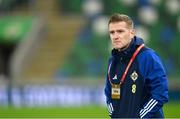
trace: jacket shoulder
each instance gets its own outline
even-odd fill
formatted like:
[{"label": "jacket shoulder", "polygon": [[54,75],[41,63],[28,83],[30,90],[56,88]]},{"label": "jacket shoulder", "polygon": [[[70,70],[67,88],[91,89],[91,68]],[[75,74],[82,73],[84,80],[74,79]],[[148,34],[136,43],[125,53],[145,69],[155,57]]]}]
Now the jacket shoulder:
[{"label": "jacket shoulder", "polygon": [[[159,59],[159,55],[152,49],[148,47],[145,47],[140,51],[140,53],[139,53],[139,57],[144,58],[147,60],[147,59],[151,60],[150,59]],[[147,58],[147,59],[146,58]]]}]

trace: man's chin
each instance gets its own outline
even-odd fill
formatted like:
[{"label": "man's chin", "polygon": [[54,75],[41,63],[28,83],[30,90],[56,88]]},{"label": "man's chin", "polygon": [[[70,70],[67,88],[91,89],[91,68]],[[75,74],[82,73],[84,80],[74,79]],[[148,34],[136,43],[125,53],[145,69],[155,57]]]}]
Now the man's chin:
[{"label": "man's chin", "polygon": [[118,49],[117,50],[122,48],[120,47],[114,47],[114,49]]}]

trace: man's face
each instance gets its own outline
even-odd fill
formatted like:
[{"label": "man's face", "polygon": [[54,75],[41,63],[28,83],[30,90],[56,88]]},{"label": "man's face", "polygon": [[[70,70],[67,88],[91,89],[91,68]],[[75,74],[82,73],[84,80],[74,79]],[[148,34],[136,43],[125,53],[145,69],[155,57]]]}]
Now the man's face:
[{"label": "man's face", "polygon": [[131,40],[134,36],[135,34],[134,29],[128,27],[126,23],[127,22],[122,21],[120,22],[113,22],[109,24],[109,30],[110,38],[112,43],[112,47],[116,49],[121,49],[127,47],[131,41]]}]

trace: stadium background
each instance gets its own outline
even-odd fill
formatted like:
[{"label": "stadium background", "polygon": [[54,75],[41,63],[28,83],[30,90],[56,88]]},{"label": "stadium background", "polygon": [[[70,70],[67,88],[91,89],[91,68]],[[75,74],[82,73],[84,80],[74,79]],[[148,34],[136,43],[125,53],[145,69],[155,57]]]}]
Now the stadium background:
[{"label": "stadium background", "polygon": [[111,48],[109,38],[107,31],[107,22],[108,18],[112,13],[116,12],[128,14],[135,21],[135,25],[138,35],[144,38],[146,45],[156,50],[161,57],[167,72],[169,80],[169,89],[170,101],[164,108],[166,117],[180,117],[178,110],[180,107],[180,50],[179,46],[180,42],[180,13],[179,0],[0,0],[0,117],[71,117],[90,117],[107,118],[108,114],[105,105],[105,101],[103,93],[104,83],[107,66],[107,61]]}]

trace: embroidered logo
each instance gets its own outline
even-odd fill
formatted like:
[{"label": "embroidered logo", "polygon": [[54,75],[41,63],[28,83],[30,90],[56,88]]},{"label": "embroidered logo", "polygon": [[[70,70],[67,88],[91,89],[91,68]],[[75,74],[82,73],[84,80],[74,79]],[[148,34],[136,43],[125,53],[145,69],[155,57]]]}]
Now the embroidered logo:
[{"label": "embroidered logo", "polygon": [[115,73],[115,77],[114,75],[113,80],[116,80],[117,79],[117,75]]},{"label": "embroidered logo", "polygon": [[138,76],[138,75],[135,70],[131,75],[131,79],[135,82],[137,80]]}]

